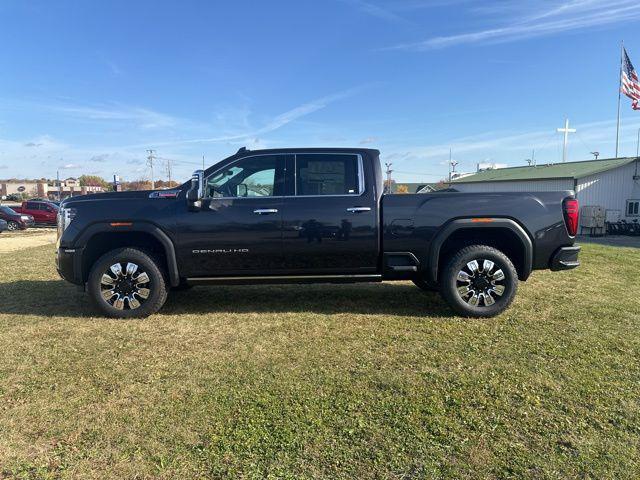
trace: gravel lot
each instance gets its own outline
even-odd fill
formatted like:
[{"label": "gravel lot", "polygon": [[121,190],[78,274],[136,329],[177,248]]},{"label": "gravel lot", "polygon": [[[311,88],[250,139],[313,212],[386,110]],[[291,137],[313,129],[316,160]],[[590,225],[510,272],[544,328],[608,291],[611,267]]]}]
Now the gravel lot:
[{"label": "gravel lot", "polygon": [[0,253],[6,253],[32,247],[54,244],[56,241],[56,232],[55,228],[33,228],[22,231],[16,231],[12,232],[6,231],[0,234]]}]

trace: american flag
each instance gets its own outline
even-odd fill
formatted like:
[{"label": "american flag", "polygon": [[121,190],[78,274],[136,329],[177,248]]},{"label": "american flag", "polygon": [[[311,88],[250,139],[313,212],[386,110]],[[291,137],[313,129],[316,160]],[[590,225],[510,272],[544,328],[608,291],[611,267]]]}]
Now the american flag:
[{"label": "american flag", "polygon": [[640,110],[639,100],[640,102],[640,85],[638,75],[630,60],[625,48],[624,52],[621,76],[621,92],[632,100],[632,108],[635,110]]}]

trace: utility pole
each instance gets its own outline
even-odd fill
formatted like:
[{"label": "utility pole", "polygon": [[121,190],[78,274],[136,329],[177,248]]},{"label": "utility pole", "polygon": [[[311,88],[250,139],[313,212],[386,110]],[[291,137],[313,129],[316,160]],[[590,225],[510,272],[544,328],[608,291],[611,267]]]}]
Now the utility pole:
[{"label": "utility pole", "polygon": [[452,150],[450,147],[449,152],[448,172],[448,180],[450,184],[452,180],[452,165],[453,167],[452,158]]},{"label": "utility pole", "polygon": [[61,186],[59,173],[59,169],[57,169],[56,174],[56,181],[58,189],[58,202],[62,201],[61,200]]},{"label": "utility pole", "polygon": [[563,157],[562,162],[565,163],[567,159],[568,139],[568,134],[570,133],[574,133],[578,130],[569,128],[569,120],[568,117],[565,121],[565,127],[563,128],[557,128],[557,132],[559,133],[563,133],[564,135],[563,152]]},{"label": "utility pole", "polygon": [[148,149],[147,152],[148,152],[147,163],[150,169],[151,177],[150,175],[151,181],[151,190],[155,189],[154,175],[153,170],[154,152],[156,152],[152,149]]},{"label": "utility pole", "polygon": [[166,163],[166,168],[168,179],[169,184],[169,188],[171,188],[171,160],[169,159],[165,159]]},{"label": "utility pole", "polygon": [[458,163],[456,160],[450,160],[451,170],[450,182],[456,175],[456,167]]},{"label": "utility pole", "polygon": [[531,158],[526,159],[526,162],[527,160],[529,166],[535,166],[535,149],[533,149],[532,152]]},{"label": "utility pole", "polygon": [[386,189],[387,193],[391,193],[391,173],[394,171],[391,169],[392,163],[385,163],[386,169],[387,181],[387,185]]},{"label": "utility pole", "polygon": [[202,159],[202,169],[205,170],[205,157],[203,154]]}]

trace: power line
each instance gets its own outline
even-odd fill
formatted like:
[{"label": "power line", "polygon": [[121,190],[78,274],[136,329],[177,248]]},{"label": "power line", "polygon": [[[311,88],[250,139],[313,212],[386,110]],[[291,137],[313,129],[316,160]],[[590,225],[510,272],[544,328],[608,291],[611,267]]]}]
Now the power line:
[{"label": "power line", "polygon": [[185,160],[181,160],[173,159],[165,157],[158,156],[157,159],[164,160],[168,160],[174,163],[182,164],[195,165],[200,166],[200,162],[193,162]]},{"label": "power line", "polygon": [[442,175],[438,174],[426,173],[422,172],[404,171],[403,171],[393,170],[397,173],[407,174],[416,175],[428,176],[437,177],[442,177]]}]

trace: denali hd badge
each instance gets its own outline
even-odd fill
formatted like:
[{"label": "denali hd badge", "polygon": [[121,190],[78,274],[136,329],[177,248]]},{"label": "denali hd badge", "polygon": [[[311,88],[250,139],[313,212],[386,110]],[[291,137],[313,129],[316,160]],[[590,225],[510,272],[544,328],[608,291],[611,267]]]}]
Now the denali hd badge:
[{"label": "denali hd badge", "polygon": [[192,250],[192,254],[233,254],[237,253],[240,254],[249,252],[249,249],[204,249],[200,250]]}]

